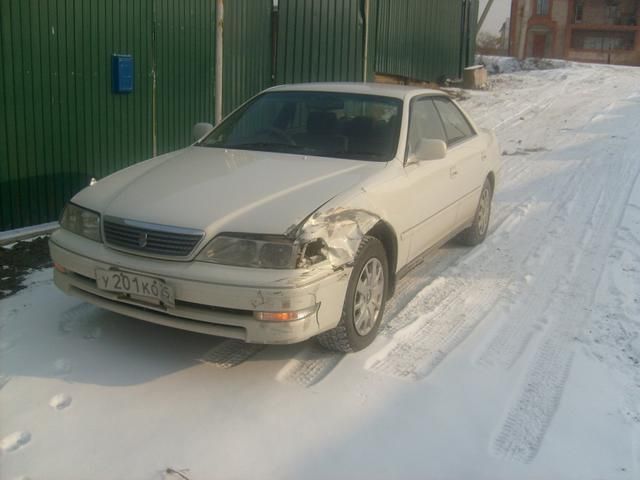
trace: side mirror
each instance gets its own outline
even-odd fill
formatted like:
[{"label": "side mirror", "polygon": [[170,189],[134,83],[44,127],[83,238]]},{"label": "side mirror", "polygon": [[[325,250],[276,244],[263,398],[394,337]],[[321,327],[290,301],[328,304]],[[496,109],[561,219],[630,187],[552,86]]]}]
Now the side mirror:
[{"label": "side mirror", "polygon": [[411,157],[411,163],[414,163],[422,161],[429,161],[443,159],[446,157],[447,150],[447,146],[445,142],[441,140],[431,139],[422,139],[419,143],[416,152]]},{"label": "side mirror", "polygon": [[204,122],[202,123],[198,123],[194,125],[192,132],[192,136],[194,143],[200,140],[207,135],[214,129],[213,125],[209,123]]}]

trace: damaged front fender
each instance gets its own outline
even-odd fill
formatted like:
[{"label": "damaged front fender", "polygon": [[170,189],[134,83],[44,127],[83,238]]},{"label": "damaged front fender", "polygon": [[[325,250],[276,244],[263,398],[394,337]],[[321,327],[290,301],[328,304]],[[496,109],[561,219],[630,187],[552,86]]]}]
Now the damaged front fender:
[{"label": "damaged front fender", "polygon": [[338,268],[353,262],[363,237],[381,220],[379,216],[364,209],[354,208],[336,207],[325,211],[317,212],[306,220],[297,231],[297,240],[304,245],[308,245],[314,242],[321,242],[320,250],[323,256],[329,261],[333,268]]}]

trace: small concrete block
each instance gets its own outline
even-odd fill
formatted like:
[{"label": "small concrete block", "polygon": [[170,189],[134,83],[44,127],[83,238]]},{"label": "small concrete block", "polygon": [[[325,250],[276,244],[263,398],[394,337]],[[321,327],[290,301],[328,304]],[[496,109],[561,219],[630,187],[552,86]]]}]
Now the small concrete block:
[{"label": "small concrete block", "polygon": [[465,69],[463,75],[463,84],[465,89],[478,89],[482,88],[487,85],[488,79],[488,75],[485,66],[481,65],[470,67]]}]

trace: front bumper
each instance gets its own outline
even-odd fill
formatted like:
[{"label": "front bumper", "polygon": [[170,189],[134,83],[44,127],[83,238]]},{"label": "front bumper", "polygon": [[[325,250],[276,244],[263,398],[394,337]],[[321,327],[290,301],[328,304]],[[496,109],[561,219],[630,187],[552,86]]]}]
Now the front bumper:
[{"label": "front bumper", "polygon": [[[300,342],[336,326],[340,319],[346,292],[350,269],[335,272],[329,267],[306,270],[269,270],[222,266],[200,262],[180,262],[155,259],[126,254],[110,249],[103,244],[85,239],[67,231],[59,230],[51,236],[50,249],[53,261],[64,268],[65,272],[54,270],[54,282],[63,291],[103,308],[145,321],[196,332],[238,339],[251,343],[270,344],[284,344]],[[96,270],[111,268],[159,278],[174,288],[175,307],[160,306],[99,289],[96,284]],[[256,320],[253,311],[275,312],[307,309],[317,305],[316,313],[299,320],[286,322],[271,322]]]}]

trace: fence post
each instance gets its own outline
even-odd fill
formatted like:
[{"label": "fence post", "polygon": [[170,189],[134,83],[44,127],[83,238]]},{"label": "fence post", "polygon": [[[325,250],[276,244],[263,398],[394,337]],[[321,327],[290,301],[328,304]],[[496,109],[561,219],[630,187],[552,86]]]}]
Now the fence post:
[{"label": "fence post", "polygon": [[368,60],[369,38],[369,32],[370,24],[369,26],[370,16],[370,0],[365,0],[364,7],[364,41],[363,64],[363,82],[367,82],[368,70]]},{"label": "fence post", "polygon": [[216,125],[220,123],[222,118],[222,106],[223,84],[223,40],[224,18],[224,0],[216,0],[216,41],[215,64],[215,121]]}]

